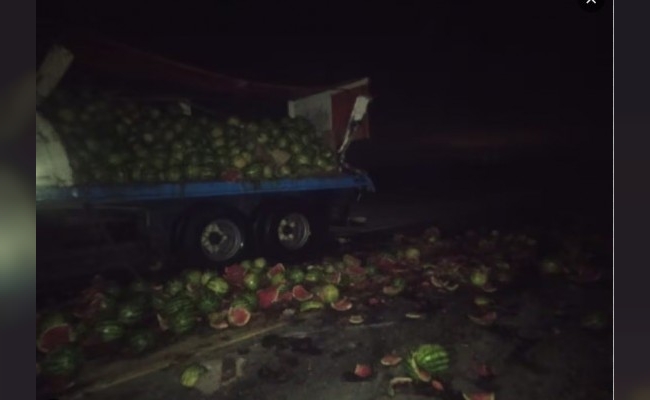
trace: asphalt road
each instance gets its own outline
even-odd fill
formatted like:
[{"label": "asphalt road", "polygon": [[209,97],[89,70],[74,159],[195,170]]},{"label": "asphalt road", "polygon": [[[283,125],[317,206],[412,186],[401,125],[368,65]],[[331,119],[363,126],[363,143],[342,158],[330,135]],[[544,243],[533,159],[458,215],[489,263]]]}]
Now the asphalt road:
[{"label": "asphalt road", "polygon": [[[394,353],[403,356],[422,343],[441,343],[453,356],[448,372],[440,378],[445,391],[438,391],[427,385],[408,385],[398,388],[393,399],[462,399],[462,393],[495,393],[498,400],[609,399],[612,395],[612,334],[610,325],[600,330],[586,330],[579,325],[582,314],[597,309],[610,313],[611,282],[582,286],[551,280],[544,283],[495,294],[499,317],[493,326],[485,327],[474,324],[465,316],[472,311],[472,294],[461,291],[417,301],[407,298],[397,298],[384,305],[372,307],[359,305],[352,311],[341,313],[329,310],[315,319],[298,320],[281,331],[242,343],[236,348],[206,356],[199,361],[219,370],[216,378],[223,384],[203,383],[192,389],[182,387],[178,381],[185,365],[169,368],[111,388],[92,396],[99,400],[120,398],[161,400],[180,399],[195,400],[226,399],[290,400],[294,399],[341,400],[389,399],[389,382],[391,378],[404,375],[403,363],[394,367],[383,366],[378,362],[385,354]],[[369,364],[374,374],[366,380],[355,379],[352,373],[357,363]],[[361,325],[350,325],[347,320],[351,313],[365,315],[366,321]],[[405,319],[405,312],[420,311],[425,317],[420,320]],[[232,372],[237,359],[243,366],[238,377]],[[490,371],[487,375],[480,372],[483,364]],[[229,378],[224,380],[220,374],[227,374]]]}]

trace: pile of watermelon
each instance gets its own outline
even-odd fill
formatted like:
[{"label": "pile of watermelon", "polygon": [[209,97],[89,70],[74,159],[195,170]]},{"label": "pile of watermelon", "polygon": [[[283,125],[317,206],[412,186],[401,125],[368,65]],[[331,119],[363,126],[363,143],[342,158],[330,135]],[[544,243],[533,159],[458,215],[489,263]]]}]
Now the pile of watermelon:
[{"label": "pile of watermelon", "polygon": [[[42,375],[59,379],[71,379],[79,371],[82,360],[108,354],[129,357],[139,356],[200,329],[232,329],[244,326],[258,315],[272,309],[300,314],[323,310],[330,312],[350,313],[349,323],[363,323],[362,311],[368,307],[390,303],[392,297],[405,295],[418,299],[431,294],[450,293],[460,289],[474,293],[476,312],[469,319],[485,326],[496,319],[496,303],[491,294],[512,283],[522,271],[541,269],[542,276],[548,273],[547,263],[553,263],[564,266],[554,273],[574,277],[585,274],[588,258],[580,262],[573,251],[540,261],[537,241],[528,235],[472,232],[443,239],[437,229],[430,229],[415,237],[398,236],[380,252],[366,251],[321,259],[316,262],[287,266],[281,263],[270,264],[263,258],[248,260],[227,267],[221,272],[188,269],[164,282],[133,281],[127,287],[98,278],[79,297],[74,308],[41,313],[38,321],[37,346]],[[442,348],[433,346],[414,351],[406,358],[409,376],[422,380],[447,368],[448,357]],[[568,253],[580,267],[577,271],[567,268]]]},{"label": "pile of watermelon", "polygon": [[76,184],[117,184],[200,181],[204,180],[255,181],[338,174],[338,163],[334,152],[327,146],[323,137],[309,121],[303,118],[273,120],[245,121],[235,116],[218,118],[208,112],[181,107],[178,103],[149,103],[122,98],[93,90],[58,90],[42,107],[43,114],[51,122],[65,144]]}]

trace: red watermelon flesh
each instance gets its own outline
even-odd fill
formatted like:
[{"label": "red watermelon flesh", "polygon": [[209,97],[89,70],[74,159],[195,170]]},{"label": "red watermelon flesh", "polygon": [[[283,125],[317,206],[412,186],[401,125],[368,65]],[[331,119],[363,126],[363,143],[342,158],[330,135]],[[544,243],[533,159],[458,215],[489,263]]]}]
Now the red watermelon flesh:
[{"label": "red watermelon flesh", "polygon": [[357,364],[353,373],[357,376],[361,378],[367,378],[372,375],[372,369],[369,365],[365,364]]},{"label": "red watermelon flesh", "polygon": [[283,293],[280,296],[279,301],[284,302],[288,302],[292,300],[293,299],[293,295],[292,292],[288,291]]},{"label": "red watermelon flesh", "polygon": [[68,324],[64,322],[58,324],[52,325],[45,329],[43,331],[39,336],[37,342],[37,346],[38,350],[44,353],[47,353],[59,347],[70,343],[74,341],[74,333],[72,327]]},{"label": "red watermelon flesh", "polygon": [[346,311],[351,309],[352,307],[352,302],[346,298],[343,298],[331,304],[332,308],[338,311]]},{"label": "red watermelon flesh", "polygon": [[397,260],[393,257],[387,254],[383,254],[377,257],[376,263],[379,269],[384,270],[391,270],[397,266]]},{"label": "red watermelon flesh", "polygon": [[335,285],[340,283],[341,279],[341,273],[337,271],[329,274],[326,276],[326,280],[328,283],[335,284]]},{"label": "red watermelon flesh", "polygon": [[225,268],[223,278],[229,283],[235,286],[242,287],[246,273],[245,268],[238,264],[234,264]]},{"label": "red watermelon flesh", "polygon": [[291,293],[292,293],[293,298],[294,298],[299,301],[304,301],[309,300],[313,298],[313,294],[308,291],[301,285],[297,285],[295,286],[294,286]]},{"label": "red watermelon flesh", "polygon": [[361,279],[365,276],[365,270],[363,267],[357,266],[347,266],[345,270],[346,274],[348,274],[352,280],[356,280]]},{"label": "red watermelon flesh", "polygon": [[229,308],[227,319],[229,323],[234,326],[240,327],[246,325],[249,321],[251,317],[251,313],[246,308],[239,306]]},{"label": "red watermelon flesh", "polygon": [[286,272],[285,271],[285,268],[283,264],[282,263],[278,263],[270,269],[267,274],[268,277],[271,278],[277,274]]},{"label": "red watermelon flesh", "polygon": [[278,301],[280,292],[278,287],[268,287],[270,288],[262,289],[257,291],[258,304],[261,309],[267,309],[271,307],[274,303]]},{"label": "red watermelon flesh", "polygon": [[82,300],[81,304],[78,305],[73,313],[74,316],[81,319],[90,319],[96,316],[100,311],[104,310],[107,306],[107,302],[108,300],[105,294],[97,291],[93,291],[92,294],[88,292],[87,293]]}]

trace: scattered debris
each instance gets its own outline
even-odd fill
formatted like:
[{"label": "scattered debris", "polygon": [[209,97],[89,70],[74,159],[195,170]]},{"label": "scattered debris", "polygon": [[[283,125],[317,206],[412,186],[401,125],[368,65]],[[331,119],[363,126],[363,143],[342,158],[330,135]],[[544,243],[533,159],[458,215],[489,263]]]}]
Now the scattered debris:
[{"label": "scattered debris", "polygon": [[393,366],[397,365],[402,361],[402,357],[399,356],[395,354],[388,354],[381,359],[381,364],[385,366]]}]

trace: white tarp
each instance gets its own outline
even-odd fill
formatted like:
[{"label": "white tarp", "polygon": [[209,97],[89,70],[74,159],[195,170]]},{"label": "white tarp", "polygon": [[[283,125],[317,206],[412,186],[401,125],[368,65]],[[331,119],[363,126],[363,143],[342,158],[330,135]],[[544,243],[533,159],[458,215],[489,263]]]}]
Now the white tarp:
[{"label": "white tarp", "polygon": [[332,129],[332,114],[331,93],[328,91],[289,102],[289,117],[294,118],[299,116],[306,118],[314,125],[319,133],[329,133]]},{"label": "white tarp", "polygon": [[36,135],[36,186],[72,186],[74,182],[71,169],[66,151],[58,135],[50,123],[37,112],[36,117],[37,132]]}]

